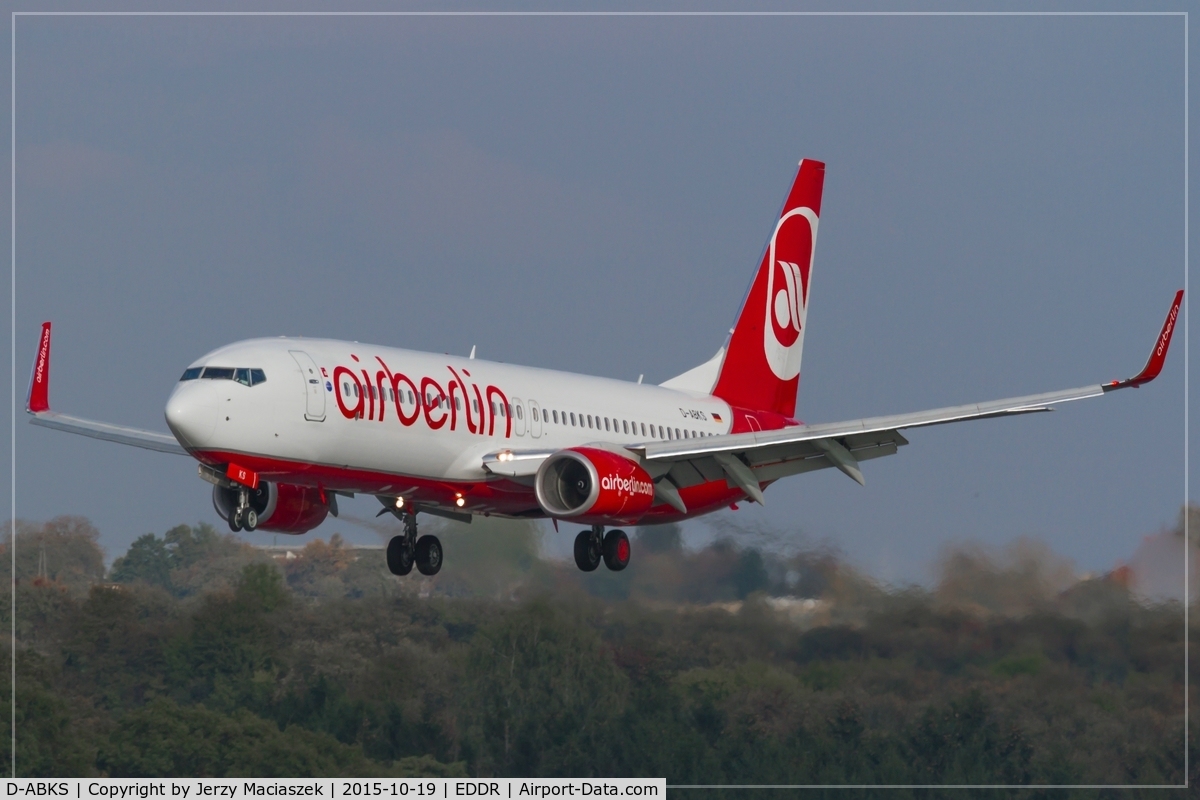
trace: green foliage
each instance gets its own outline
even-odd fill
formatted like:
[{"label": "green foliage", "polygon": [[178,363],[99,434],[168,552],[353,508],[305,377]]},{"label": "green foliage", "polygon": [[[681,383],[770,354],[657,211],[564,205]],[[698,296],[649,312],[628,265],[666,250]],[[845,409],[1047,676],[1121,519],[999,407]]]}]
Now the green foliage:
[{"label": "green foliage", "polygon": [[604,651],[600,639],[588,626],[556,609],[549,601],[538,600],[478,630],[469,654],[465,676],[473,696],[474,718],[484,738],[478,743],[482,771],[513,775],[596,776],[596,753],[616,732],[614,725],[624,707],[627,680]]},{"label": "green foliage", "polygon": [[142,583],[160,587],[181,598],[230,587],[237,579],[243,567],[254,562],[264,563],[267,558],[230,534],[218,534],[212,526],[202,523],[194,527],[182,525],[169,529],[161,539],[151,533],[139,537],[125,554],[114,562],[110,577],[115,582],[123,584]]},{"label": "green foliage", "polygon": [[172,552],[168,549],[165,541],[150,533],[136,539],[125,555],[114,562],[110,574],[110,580],[119,583],[131,583],[139,581],[172,591],[173,587],[170,574],[175,562]]},{"label": "green foliage", "polygon": [[[18,653],[18,678],[16,696],[16,744],[17,774],[29,777],[89,776],[95,774],[93,765],[95,751],[86,710],[55,691],[53,670],[47,660],[36,654],[26,651]],[[10,672],[5,668],[0,693],[0,716],[4,721],[5,739],[7,744],[12,713]],[[0,774],[12,775],[11,750],[7,745],[0,749]],[[8,664],[12,651],[5,647],[2,654]]]},{"label": "green foliage", "polygon": [[[92,584],[102,580],[105,573],[103,552],[98,543],[99,533],[87,519],[75,516],[60,516],[38,525],[18,520],[16,528],[16,579],[22,583],[52,583],[63,587],[74,594],[85,594]],[[11,578],[11,551],[13,540],[11,525],[8,525],[0,555],[0,578],[6,586]]]},{"label": "green foliage", "polygon": [[[95,584],[87,593],[54,579],[18,585],[18,774],[72,776],[478,775],[577,776],[660,775],[681,784],[780,783],[1182,783],[1182,608],[1140,606],[1118,582],[1083,580],[1060,591],[1034,557],[949,558],[937,591],[885,592],[823,552],[777,556],[721,543],[698,551],[640,546],[629,571],[588,575],[538,559],[531,527],[488,523],[469,532],[496,534],[472,553],[467,533],[457,542],[468,578],[451,580],[381,575],[381,553],[347,548],[339,539],[311,544],[279,564],[202,525],[139,539],[113,568],[119,584]],[[1020,598],[1005,587],[1005,569],[1036,598]],[[8,625],[12,601],[0,594],[0,617]],[[817,597],[778,597],[788,587]],[[61,537],[85,547],[88,536]],[[984,573],[977,588],[963,577]],[[488,558],[500,565],[489,579]]]},{"label": "green foliage", "polygon": [[282,576],[277,568],[271,564],[258,563],[245,566],[242,570],[236,584],[236,598],[247,606],[264,611],[273,611],[288,601],[289,597],[283,584]]},{"label": "green foliage", "polygon": [[240,708],[227,715],[199,706],[181,706],[169,700],[159,699],[123,717],[100,753],[96,764],[112,777],[332,777],[406,776],[462,772],[432,760],[408,760],[397,765],[383,765],[366,758],[359,747],[342,744],[329,735],[293,726],[281,731],[277,725]]},{"label": "green foliage", "polygon": [[1039,654],[1027,654],[1006,656],[993,664],[991,670],[994,674],[1004,677],[1011,678],[1021,675],[1037,676],[1044,667],[1045,659]]}]

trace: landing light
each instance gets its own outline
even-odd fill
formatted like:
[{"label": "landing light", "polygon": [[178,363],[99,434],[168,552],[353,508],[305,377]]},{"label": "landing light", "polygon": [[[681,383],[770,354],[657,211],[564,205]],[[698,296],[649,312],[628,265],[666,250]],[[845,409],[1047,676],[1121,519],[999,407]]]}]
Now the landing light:
[{"label": "landing light", "polygon": [[395,507],[398,509],[403,508],[405,502],[403,497],[397,497],[395,500]]},{"label": "landing light", "polygon": [[512,461],[514,457],[511,450],[501,451],[498,455],[498,460],[503,462],[506,461]]},{"label": "landing light", "polygon": [[462,508],[465,504],[465,500],[461,494],[458,494],[455,501],[456,506]]}]

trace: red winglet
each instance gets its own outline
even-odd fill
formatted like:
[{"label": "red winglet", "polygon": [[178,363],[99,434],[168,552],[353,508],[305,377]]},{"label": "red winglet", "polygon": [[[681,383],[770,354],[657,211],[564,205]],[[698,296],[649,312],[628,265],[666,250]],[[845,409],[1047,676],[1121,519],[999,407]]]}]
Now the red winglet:
[{"label": "red winglet", "polygon": [[34,363],[26,405],[27,411],[34,413],[41,413],[49,410],[48,393],[50,354],[51,321],[43,322],[37,353]]},{"label": "red winglet", "polygon": [[1106,389],[1124,388],[1129,386],[1137,387],[1152,380],[1158,376],[1164,364],[1175,326],[1184,293],[1182,289],[1177,291],[1174,300],[1155,345],[1143,369],[1134,377],[1121,381],[1113,381],[1103,387]]}]

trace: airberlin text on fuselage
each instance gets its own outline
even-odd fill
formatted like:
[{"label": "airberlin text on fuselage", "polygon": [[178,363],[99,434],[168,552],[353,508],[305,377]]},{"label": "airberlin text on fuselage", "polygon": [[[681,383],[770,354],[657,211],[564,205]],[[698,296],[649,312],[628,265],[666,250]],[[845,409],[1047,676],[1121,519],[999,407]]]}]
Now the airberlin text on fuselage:
[{"label": "airberlin text on fuselage", "polygon": [[[336,366],[332,373],[333,390],[340,412],[348,419],[358,418],[383,422],[391,405],[397,420],[404,426],[413,426],[421,417],[431,430],[437,430],[449,425],[449,430],[456,430],[461,423],[469,433],[492,436],[496,434],[497,415],[491,411],[497,402],[506,412],[498,418],[503,421],[503,437],[511,438],[511,415],[506,394],[493,384],[482,390],[475,382],[468,383],[470,372],[464,369],[460,371],[448,365],[441,382],[430,376],[411,378],[402,372],[393,372],[379,356],[374,357],[380,368],[361,364],[357,356],[351,355],[357,366]],[[401,403],[405,391],[412,394],[416,404]],[[353,398],[346,396],[343,385],[351,387]],[[352,405],[346,405],[351,398],[356,402]],[[375,371],[373,376],[368,366]]]}]

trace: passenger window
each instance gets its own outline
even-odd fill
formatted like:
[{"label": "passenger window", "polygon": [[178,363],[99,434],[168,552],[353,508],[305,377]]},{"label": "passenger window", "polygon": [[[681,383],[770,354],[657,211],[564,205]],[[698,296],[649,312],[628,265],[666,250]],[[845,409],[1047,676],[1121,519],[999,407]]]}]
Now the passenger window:
[{"label": "passenger window", "polygon": [[608,431],[610,430],[609,423],[609,418],[605,417],[604,420],[605,430]]},{"label": "passenger window", "polygon": [[642,423],[640,424],[641,430],[641,436],[644,437],[647,435],[645,425],[646,424]]},{"label": "passenger window", "polygon": [[629,434],[628,424],[628,420],[622,420],[623,433],[627,435]]},{"label": "passenger window", "polygon": [[572,426],[576,426],[576,418],[574,412],[570,412],[570,418],[571,424]]},{"label": "passenger window", "polygon": [[587,425],[589,429],[593,427],[592,421],[592,416],[590,415],[586,415]]},{"label": "passenger window", "polygon": [[353,392],[355,397],[359,397],[360,395],[359,389],[358,384],[354,385]]},{"label": "passenger window", "polygon": [[554,423],[557,424],[559,420],[558,419],[558,414],[557,410],[552,410],[552,418]]},{"label": "passenger window", "polygon": [[186,381],[198,379],[203,371],[203,367],[193,367],[185,370],[180,380],[181,381]]},{"label": "passenger window", "polygon": [[675,438],[677,439],[681,438],[679,429],[675,429]]}]

